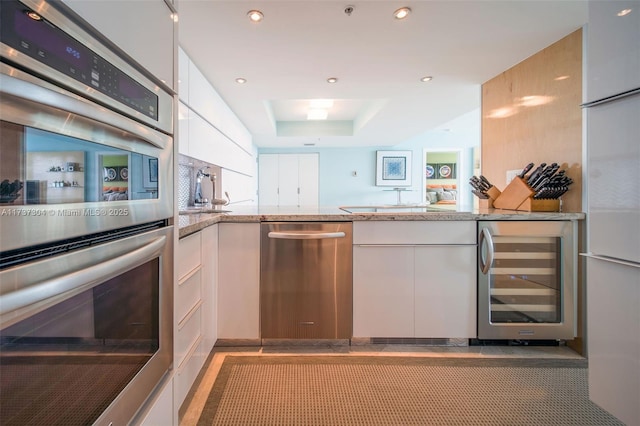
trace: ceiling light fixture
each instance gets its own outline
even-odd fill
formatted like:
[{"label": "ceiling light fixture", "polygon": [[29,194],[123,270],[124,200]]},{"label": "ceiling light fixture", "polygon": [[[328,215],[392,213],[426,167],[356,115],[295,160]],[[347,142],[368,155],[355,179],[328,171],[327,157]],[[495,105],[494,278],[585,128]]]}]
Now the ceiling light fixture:
[{"label": "ceiling light fixture", "polygon": [[404,19],[411,13],[411,9],[408,7],[404,7],[397,9],[394,13],[394,17],[397,19],[401,20]]},{"label": "ceiling light fixture", "polygon": [[330,99],[312,99],[309,104],[310,108],[328,109],[332,107],[333,107],[334,101]]},{"label": "ceiling light fixture", "polygon": [[623,9],[617,13],[617,16],[621,17],[630,14],[632,11],[632,9]]},{"label": "ceiling light fixture", "polygon": [[40,21],[43,19],[40,15],[35,12],[28,10],[26,10],[25,13],[28,17],[35,21]]},{"label": "ceiling light fixture", "polygon": [[235,79],[236,83],[241,84],[247,83],[245,82],[248,81],[244,78],[237,78]]},{"label": "ceiling light fixture", "polygon": [[328,116],[328,111],[325,109],[316,108],[312,108],[308,110],[307,116],[307,120],[326,120]]},{"label": "ceiling light fixture", "polygon": [[420,79],[421,82],[428,82],[432,80],[434,78],[431,76],[425,76]]},{"label": "ceiling light fixture", "polygon": [[263,20],[264,16],[262,12],[258,10],[250,10],[247,14],[247,15],[252,22],[259,22]]},{"label": "ceiling light fixture", "polygon": [[327,82],[330,83],[335,83],[339,80],[338,79],[334,77],[331,77],[327,79]]}]

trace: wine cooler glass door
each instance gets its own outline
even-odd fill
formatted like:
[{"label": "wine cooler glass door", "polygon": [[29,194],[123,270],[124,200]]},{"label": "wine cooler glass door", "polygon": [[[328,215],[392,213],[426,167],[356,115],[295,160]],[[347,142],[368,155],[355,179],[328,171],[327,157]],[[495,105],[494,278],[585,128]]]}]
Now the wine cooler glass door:
[{"label": "wine cooler glass door", "polygon": [[[573,266],[572,233],[567,234],[566,229],[562,229],[563,222],[528,222],[527,225],[533,227],[534,231],[521,229],[524,232],[517,232],[521,225],[507,226],[500,224],[500,228],[482,227],[480,233],[480,253],[481,275],[480,302],[481,320],[478,328],[493,331],[488,333],[490,338],[533,339],[557,339],[573,337],[567,336],[567,324],[573,324],[574,291]],[[573,327],[569,327],[568,331],[571,335]]]}]

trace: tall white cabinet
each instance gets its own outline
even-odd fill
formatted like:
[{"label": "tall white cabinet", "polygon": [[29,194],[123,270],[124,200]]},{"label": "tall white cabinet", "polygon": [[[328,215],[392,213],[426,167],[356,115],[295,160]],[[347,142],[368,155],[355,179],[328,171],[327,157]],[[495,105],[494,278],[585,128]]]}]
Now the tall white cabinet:
[{"label": "tall white cabinet", "polygon": [[63,0],[70,8],[93,26],[111,41],[169,87],[174,88],[174,57],[176,46],[174,36],[176,24],[174,12],[164,0],[160,0],[117,2],[110,0]]},{"label": "tall white cabinet", "polygon": [[316,152],[307,154],[262,154],[258,156],[259,182],[258,188],[259,204],[263,206],[284,206],[317,207],[319,194],[319,156]]},{"label": "tall white cabinet", "polygon": [[588,1],[589,21],[586,30],[586,91],[585,95],[587,155],[586,167],[588,179],[586,278],[587,322],[587,345],[589,364],[589,399],[628,425],[640,425],[640,161],[640,147],[638,143],[640,100],[640,3],[636,0],[619,1]]}]

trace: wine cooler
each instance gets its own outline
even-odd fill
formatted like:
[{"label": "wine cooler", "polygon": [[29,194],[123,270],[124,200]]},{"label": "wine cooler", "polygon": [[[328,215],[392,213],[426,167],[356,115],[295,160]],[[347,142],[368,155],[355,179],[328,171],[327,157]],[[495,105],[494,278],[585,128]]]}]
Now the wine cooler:
[{"label": "wine cooler", "polygon": [[576,338],[577,294],[577,221],[478,221],[479,238],[478,313],[478,339],[535,340],[566,340]]}]

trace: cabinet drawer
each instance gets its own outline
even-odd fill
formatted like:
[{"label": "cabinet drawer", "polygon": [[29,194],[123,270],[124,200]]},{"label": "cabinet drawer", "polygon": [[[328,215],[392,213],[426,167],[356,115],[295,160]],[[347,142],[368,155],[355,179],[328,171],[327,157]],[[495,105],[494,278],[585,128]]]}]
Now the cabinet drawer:
[{"label": "cabinet drawer", "polygon": [[202,314],[201,303],[195,309],[191,311],[183,321],[178,324],[175,342],[175,365],[180,366],[184,362],[184,358],[194,345],[200,338],[202,333],[201,326]]},{"label": "cabinet drawer", "polygon": [[206,357],[201,347],[203,342],[199,342],[189,353],[188,359],[181,365],[176,374],[174,380],[174,386],[175,398],[174,403],[176,407],[180,407],[189,391],[196,379],[206,359]]},{"label": "cabinet drawer", "polygon": [[199,232],[179,240],[176,252],[178,279],[180,280],[186,276],[191,271],[200,265],[201,265],[201,233]]},{"label": "cabinet drawer", "polygon": [[386,221],[369,221],[365,222],[355,221],[353,225],[353,244],[407,244],[411,245],[430,244],[476,244],[477,240],[476,233],[476,221],[434,221],[400,221],[396,222]]},{"label": "cabinet drawer", "polygon": [[202,267],[198,267],[191,275],[187,275],[184,280],[178,284],[175,296],[175,310],[176,320],[180,323],[192,308],[193,309],[202,297]]}]

